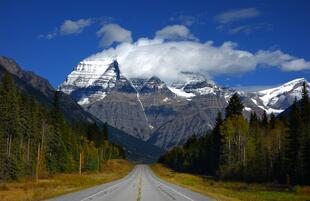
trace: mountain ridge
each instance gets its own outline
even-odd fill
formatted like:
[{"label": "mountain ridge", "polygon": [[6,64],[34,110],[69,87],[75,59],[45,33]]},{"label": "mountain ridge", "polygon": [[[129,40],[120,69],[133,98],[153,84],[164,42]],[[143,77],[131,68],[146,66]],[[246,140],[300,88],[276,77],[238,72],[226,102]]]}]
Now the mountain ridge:
[{"label": "mountain ridge", "polygon": [[[69,74],[68,79],[58,88],[65,92],[67,87],[70,88],[80,88],[70,93],[81,105],[85,110],[93,114],[103,121],[107,121],[111,125],[127,132],[131,135],[165,149],[169,149],[174,146],[182,145],[190,136],[194,135],[201,136],[213,127],[218,112],[225,113],[225,108],[231,96],[235,93],[239,94],[245,106],[244,115],[248,118],[251,112],[255,112],[258,116],[262,115],[264,111],[270,114],[272,112],[279,113],[284,110],[278,105],[291,103],[291,96],[287,95],[288,91],[284,91],[263,102],[263,91],[259,93],[257,92],[248,93],[230,88],[218,86],[199,73],[185,72],[180,73],[180,80],[176,80],[169,85],[156,76],[153,76],[147,79],[143,78],[136,78],[128,79],[122,73],[118,63],[115,59],[108,65],[107,60],[103,62],[97,62],[93,67],[83,68],[78,67],[84,63],[80,62],[73,72]],[[99,87],[96,80],[102,80],[101,86],[108,86],[97,99],[87,95],[88,89],[95,86]],[[110,86],[104,77],[114,77],[118,75],[120,79],[115,79],[115,83]],[[269,104],[268,101],[272,102],[274,97],[286,100],[275,104]],[[116,65],[118,68],[113,70],[114,74],[108,75],[107,70]],[[78,97],[82,96],[89,101],[81,101]],[[92,71],[97,75],[91,75]],[[97,87],[96,93],[100,92]],[[73,76],[72,80],[72,75],[81,75],[79,76]],[[102,74],[98,75],[99,70]],[[79,84],[74,85],[75,81]],[[80,85],[85,87],[77,87]]]}]

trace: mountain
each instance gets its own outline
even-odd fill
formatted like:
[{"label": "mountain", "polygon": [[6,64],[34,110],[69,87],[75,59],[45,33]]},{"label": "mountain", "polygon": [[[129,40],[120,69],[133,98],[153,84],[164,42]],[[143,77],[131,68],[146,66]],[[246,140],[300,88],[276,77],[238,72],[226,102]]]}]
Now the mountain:
[{"label": "mountain", "polygon": [[226,87],[219,86],[210,81],[202,74],[190,72],[182,72],[178,75],[178,79],[168,85],[158,77],[154,76],[147,78],[128,78],[122,73],[117,61],[107,57],[103,60],[85,60],[80,62],[68,76],[65,82],[60,85],[59,89],[69,95],[83,107],[88,112],[92,114],[102,121],[124,131],[134,137],[155,145],[166,150],[185,143],[188,138],[193,135],[201,136],[214,127],[215,120],[218,112],[225,113],[225,108],[230,98],[234,93],[238,93],[245,107],[243,113],[248,119],[251,112],[255,112],[260,117],[264,112],[278,114],[290,105],[295,97],[300,98],[301,83],[307,80],[301,79],[294,80],[278,87],[249,93]]},{"label": "mountain", "polygon": [[96,76],[92,75],[92,72],[99,72],[94,70],[95,68],[89,68],[79,67],[85,65],[81,62],[68,77],[65,83],[60,86],[59,89],[69,94],[87,111],[91,113],[103,121],[122,130],[123,130],[132,135],[144,140],[148,138],[150,133],[150,128],[148,124],[144,109],[136,89],[129,80],[120,73],[118,63],[115,61],[109,64],[103,63],[100,69],[102,73],[99,77],[96,73]]},{"label": "mountain", "polygon": [[[286,83],[280,86],[272,88],[259,91],[258,92],[250,93],[248,95],[252,101],[254,103],[259,107],[266,111],[268,114],[273,113],[278,114],[282,112],[287,108],[293,103],[295,99],[300,100],[301,98],[302,86],[304,82],[308,83],[307,80],[303,78],[299,78]],[[308,90],[310,89],[308,84]]]},{"label": "mountain", "polygon": [[[39,76],[32,72],[25,71],[13,60],[3,56],[0,56],[0,78],[2,78],[5,73],[9,73],[12,77],[17,87],[21,90],[26,94],[32,96],[37,101],[43,105],[47,106],[51,106],[53,102],[54,95],[56,91],[50,84],[47,80]],[[109,141],[113,143],[123,147],[125,151],[127,157],[132,160],[143,162],[151,162],[156,161],[163,151],[159,148],[152,145],[136,138],[133,138],[123,131],[113,127],[114,126],[107,125],[109,132]],[[91,114],[87,112],[78,104],[72,98],[72,97],[63,92],[59,91],[59,103],[62,110],[67,120],[74,122],[80,122],[97,123],[97,125],[101,126],[104,124],[98,118]],[[113,83],[110,79],[110,87]],[[110,70],[109,72],[113,74]]]},{"label": "mountain", "polygon": [[182,72],[179,79],[168,85],[159,78],[154,76],[147,79],[143,78],[136,78],[128,79],[121,71],[117,62],[118,61],[106,59],[101,61],[95,61],[87,60],[80,62],[68,76],[64,83],[58,89],[69,95],[83,107],[88,112],[92,114],[102,121],[124,131],[134,137],[153,144],[164,149],[169,149],[174,146],[181,145],[192,135],[202,136],[213,127],[218,111],[223,113],[225,108],[231,95],[238,92],[242,97],[243,101],[246,106],[244,113],[247,117],[252,110],[261,115],[264,111],[255,104],[243,93],[229,88],[219,87],[200,74],[188,72]]}]

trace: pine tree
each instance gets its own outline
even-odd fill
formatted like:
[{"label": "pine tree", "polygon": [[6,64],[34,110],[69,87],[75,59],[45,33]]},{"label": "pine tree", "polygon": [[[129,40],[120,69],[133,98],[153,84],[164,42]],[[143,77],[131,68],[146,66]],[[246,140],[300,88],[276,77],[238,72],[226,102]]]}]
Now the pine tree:
[{"label": "pine tree", "polygon": [[223,123],[222,116],[220,112],[219,112],[217,117],[216,120],[215,126],[212,132],[213,137],[214,149],[214,166],[213,175],[219,167],[220,163],[221,156],[222,142],[222,136],[220,132],[220,128]]},{"label": "pine tree", "polygon": [[[38,178],[51,174],[61,172],[72,172],[78,170],[79,157],[80,151],[79,138],[86,134],[87,129],[91,126],[87,123],[79,123],[76,128],[70,123],[65,120],[59,104],[59,93],[55,92],[54,102],[52,107],[38,103],[31,97],[22,93],[16,86],[10,74],[5,74],[0,85],[0,180],[15,180],[20,177],[31,176]],[[109,159],[121,157],[125,157],[121,148],[113,145],[106,141],[103,133],[95,124],[95,137],[93,140],[98,144],[96,147],[93,141],[88,141],[86,146],[88,151],[85,160],[87,161],[86,166],[86,170],[99,170],[100,165],[99,148],[104,152],[109,152]]]},{"label": "pine tree", "polygon": [[67,170],[69,159],[67,148],[65,145],[64,138],[64,130],[65,128],[64,123],[64,119],[62,115],[61,110],[59,106],[59,92],[55,92],[53,104],[53,107],[50,115],[52,128],[51,126],[50,134],[48,139],[47,156],[47,164],[49,171],[53,173],[58,172],[66,172]]},{"label": "pine tree", "polygon": [[310,182],[310,107],[309,94],[307,88],[307,83],[305,82],[303,83],[302,92],[302,98],[300,102],[301,104],[301,114],[304,126],[303,132],[302,145],[303,166],[305,176],[304,179],[304,183],[309,184]]},{"label": "pine tree", "polygon": [[0,124],[2,128],[6,142],[5,146],[6,148],[5,167],[4,167],[7,177],[7,178],[16,179],[19,173],[19,164],[17,163],[18,151],[19,146],[18,140],[20,136],[19,111],[19,107],[18,103],[19,95],[18,91],[14,84],[12,77],[7,73],[3,77],[1,86],[0,91],[0,108],[1,112],[0,119]]},{"label": "pine tree", "polygon": [[257,123],[258,122],[258,118],[255,112],[251,112],[250,117],[250,124],[252,125]]},{"label": "pine tree", "polygon": [[273,112],[272,114],[271,112],[269,124],[271,129],[275,128],[276,118],[276,117]]},{"label": "pine tree", "polygon": [[266,128],[268,127],[268,117],[266,111],[263,112],[263,113],[261,122],[263,127]]},{"label": "pine tree", "polygon": [[236,92],[230,99],[228,105],[225,110],[226,114],[226,118],[230,117],[234,115],[242,115],[242,110],[243,112],[244,107],[240,98],[238,94]]},{"label": "pine tree", "polygon": [[287,165],[287,172],[290,178],[290,181],[295,184],[299,182],[300,182],[302,174],[302,169],[301,140],[301,136],[303,129],[303,124],[298,106],[297,100],[296,99],[293,105],[292,104],[291,111],[289,117],[289,123],[288,140],[287,138],[288,144],[286,153]]}]

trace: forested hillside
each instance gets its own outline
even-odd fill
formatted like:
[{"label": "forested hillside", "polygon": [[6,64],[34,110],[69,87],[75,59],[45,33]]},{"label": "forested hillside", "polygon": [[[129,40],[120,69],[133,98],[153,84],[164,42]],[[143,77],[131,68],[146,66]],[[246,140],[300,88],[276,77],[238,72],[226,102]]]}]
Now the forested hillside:
[{"label": "forested hillside", "polygon": [[226,109],[226,114],[224,120],[219,113],[215,127],[212,132],[208,133],[200,139],[192,138],[182,147],[178,147],[171,150],[161,157],[159,161],[176,170],[181,171],[201,174],[212,175],[221,180],[234,180],[254,182],[274,182],[290,184],[310,184],[310,105],[308,92],[306,87],[306,83],[303,83],[302,98],[300,102],[295,101],[286,117],[277,118],[272,114],[269,118],[265,113],[261,119],[257,118],[256,114],[252,113],[249,121],[242,116],[243,106],[237,94],[233,95]]},{"label": "forested hillside", "polygon": [[113,145],[107,141],[108,130],[104,128],[100,129],[95,123],[75,122],[69,122],[64,118],[63,113],[60,107],[58,98],[59,94],[56,92],[54,97],[53,106],[47,106],[40,103],[36,102],[34,98],[20,91],[15,85],[10,75],[7,73],[3,77],[0,87],[0,180],[14,180],[23,177],[45,177],[57,173],[64,173],[84,171],[97,171],[105,167],[100,167],[103,161],[115,158],[120,158],[124,157],[123,151],[120,147]]}]

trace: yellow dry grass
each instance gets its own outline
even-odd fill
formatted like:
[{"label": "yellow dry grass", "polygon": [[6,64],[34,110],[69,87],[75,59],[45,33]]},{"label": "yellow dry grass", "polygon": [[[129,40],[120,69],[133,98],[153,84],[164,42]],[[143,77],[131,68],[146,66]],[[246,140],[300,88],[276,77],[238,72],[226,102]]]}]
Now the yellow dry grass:
[{"label": "yellow dry grass", "polygon": [[302,187],[298,186],[291,189],[276,188],[265,184],[250,184],[242,182],[217,182],[210,178],[204,178],[200,176],[183,173],[179,173],[174,171],[159,164],[155,164],[151,166],[151,167],[154,172],[161,178],[167,181],[184,187],[208,196],[220,201],[284,201],[310,201],[310,187]]},{"label": "yellow dry grass", "polygon": [[0,201],[35,201],[42,200],[70,192],[77,191],[89,187],[119,179],[127,175],[133,168],[132,164],[125,160],[115,159],[117,160],[112,160],[105,164],[102,172],[98,173],[83,173],[82,175],[76,174],[61,174],[55,175],[51,178],[46,179],[42,179],[37,182],[33,180],[22,180],[17,182],[13,182],[5,183],[0,184]]}]

